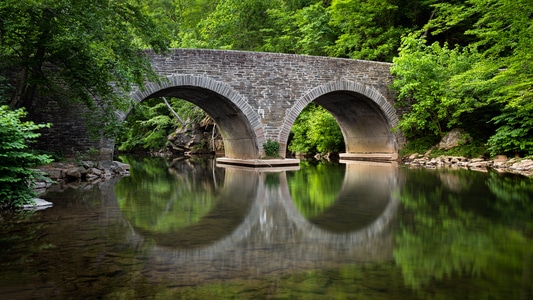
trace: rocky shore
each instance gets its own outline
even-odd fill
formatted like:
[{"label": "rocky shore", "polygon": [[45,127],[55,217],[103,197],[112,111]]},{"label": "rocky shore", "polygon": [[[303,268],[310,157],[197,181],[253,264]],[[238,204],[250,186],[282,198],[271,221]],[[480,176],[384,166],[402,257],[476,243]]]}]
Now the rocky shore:
[{"label": "rocky shore", "polygon": [[526,176],[533,176],[533,159],[515,158],[508,159],[506,156],[498,156],[494,159],[472,158],[449,156],[441,156],[434,158],[430,158],[429,156],[420,154],[413,154],[403,159],[404,164],[410,167],[438,168],[442,167],[461,168],[476,171],[484,171],[493,170],[500,173],[509,173],[518,174]]},{"label": "rocky shore", "polygon": [[130,165],[116,161],[100,161],[96,162],[90,161],[82,161],[78,163],[72,162],[56,162],[39,168],[44,174],[44,178],[35,182],[34,188],[38,194],[43,193],[48,188],[54,184],[62,184],[84,182],[91,184],[95,184],[109,179],[116,176],[129,176]]}]

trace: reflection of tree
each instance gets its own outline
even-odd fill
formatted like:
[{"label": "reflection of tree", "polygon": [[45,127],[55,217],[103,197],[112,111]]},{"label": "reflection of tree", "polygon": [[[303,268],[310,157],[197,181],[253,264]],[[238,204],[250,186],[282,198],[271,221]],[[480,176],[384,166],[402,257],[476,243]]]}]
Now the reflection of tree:
[{"label": "reflection of tree", "polygon": [[335,164],[318,162],[314,163],[307,161],[301,161],[299,172],[287,172],[287,179],[290,192],[295,205],[304,217],[309,218],[319,215],[334,204],[335,200],[341,189],[345,173],[344,169]]},{"label": "reflection of tree", "polygon": [[[524,207],[531,207],[533,201],[531,189],[517,189],[516,185],[526,187],[521,180],[509,185],[509,181],[492,176],[487,180],[486,174],[457,172],[456,176],[467,176],[471,184],[459,194],[441,184],[436,173],[421,170],[409,173],[400,198],[405,210],[403,223],[396,237],[397,244],[394,254],[397,263],[401,268],[406,284],[415,289],[432,290],[436,298],[449,299],[462,293],[465,298],[473,297],[477,299],[494,297],[498,298],[517,299],[525,294],[531,296],[533,286],[529,278],[532,267],[530,258],[533,252],[527,232],[531,232],[532,209],[524,210]],[[523,225],[510,227],[506,219],[510,216],[517,216],[514,222]],[[524,280],[529,280],[524,287],[520,288]],[[457,285],[454,290],[448,285]],[[487,190],[485,183],[491,188]]]},{"label": "reflection of tree", "polygon": [[[132,168],[131,175],[121,180],[115,188],[119,205],[124,215],[135,227],[155,233],[169,233],[189,226],[197,222],[211,211],[216,201],[216,185],[210,170],[204,166],[197,168],[187,160],[172,167],[185,169],[178,172],[172,171],[164,159],[150,158],[139,162],[133,161],[129,162]],[[142,163],[140,167],[136,169],[136,163]],[[201,168],[205,174],[199,174]]]},{"label": "reflection of tree", "polygon": [[[115,214],[113,184],[111,180],[99,185],[92,185],[77,189],[69,188],[59,192],[48,192],[45,197],[55,203],[53,208],[26,216],[21,215],[3,216],[0,222],[0,298],[7,299],[12,295],[16,299],[77,299],[81,297],[87,299],[118,298],[106,296],[122,289],[130,292],[137,288],[139,279],[143,276],[141,272],[146,263],[146,257],[152,245],[145,243],[131,247],[132,241],[129,227]],[[134,287],[126,283],[136,282]],[[121,297],[125,299],[135,297]]]},{"label": "reflection of tree", "polygon": [[43,229],[46,225],[40,222],[33,221],[33,211],[23,211],[13,214],[7,214],[0,216],[0,258],[0,268],[2,268],[2,276],[0,279],[0,287],[4,286],[20,284],[21,279],[31,278],[34,274],[29,270],[19,266],[32,262],[33,258],[44,250],[54,248],[54,244],[47,242],[43,237]]},{"label": "reflection of tree", "polygon": [[402,286],[401,272],[391,263],[362,263],[346,265],[340,268],[326,269],[313,271],[299,272],[293,274],[278,276],[269,276],[259,279],[242,279],[230,280],[218,283],[208,283],[197,286],[189,286],[170,289],[163,287],[159,288],[153,298],[158,299],[418,299],[413,293]]},{"label": "reflection of tree", "polygon": [[533,179],[520,176],[501,176],[496,173],[492,173],[486,183],[491,193],[495,195],[498,200],[494,202],[493,207],[501,216],[505,221],[511,224],[516,222],[521,223],[530,220],[533,215],[532,194],[533,196]]}]

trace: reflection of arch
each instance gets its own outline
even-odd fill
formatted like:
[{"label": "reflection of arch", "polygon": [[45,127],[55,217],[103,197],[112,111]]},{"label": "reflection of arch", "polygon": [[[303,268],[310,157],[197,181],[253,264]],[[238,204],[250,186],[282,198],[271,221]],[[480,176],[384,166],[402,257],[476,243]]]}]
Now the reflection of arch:
[{"label": "reflection of arch", "polygon": [[291,128],[298,116],[307,105],[314,101],[328,110],[336,119],[343,133],[346,146],[346,152],[351,153],[396,153],[397,149],[396,137],[391,133],[391,128],[397,126],[398,120],[395,109],[380,92],[371,87],[355,82],[340,80],[321,85],[309,91],[298,100],[287,113],[279,134],[279,140],[283,150],[286,146]]},{"label": "reflection of arch", "polygon": [[[379,180],[379,187],[389,198],[380,215],[363,227],[350,232],[335,233],[316,225],[304,218],[296,208],[291,198],[287,183],[285,172],[279,173],[279,188],[267,188],[266,183],[261,180],[256,188],[257,196],[252,204],[248,214],[233,233],[209,245],[193,249],[173,249],[157,246],[152,250],[152,254],[160,261],[166,259],[166,263],[185,264],[210,264],[219,259],[227,253],[233,259],[242,259],[248,255],[247,251],[256,247],[268,247],[277,244],[288,242],[287,246],[282,253],[276,253],[272,255],[289,255],[295,258],[295,263],[305,257],[315,261],[328,260],[326,252],[337,248],[345,251],[366,252],[368,245],[376,245],[385,243],[382,238],[395,214],[399,203],[398,199],[394,193],[396,186],[396,168],[393,164],[385,165],[377,170],[372,171],[370,176],[364,171],[373,170],[366,164],[350,164],[340,194],[350,189],[350,185],[359,180],[366,182],[373,180]],[[227,166],[226,171],[228,178],[228,193],[240,192],[233,197],[242,196],[242,191],[251,188],[251,178],[257,179],[266,177],[259,174],[263,172],[252,169],[246,170]],[[291,239],[297,236],[300,243],[291,243],[287,238]],[[277,206],[283,207],[285,212],[269,209]],[[229,260],[223,263],[230,264]]]},{"label": "reflection of arch", "polygon": [[[340,243],[356,244],[378,235],[383,232],[395,214],[398,206],[399,200],[394,193],[396,186],[397,169],[395,164],[382,164],[363,162],[357,162],[347,161],[346,173],[341,190],[338,197],[348,196],[351,195],[361,187],[366,187],[370,184],[376,194],[387,198],[377,199],[382,203],[376,203],[375,209],[381,211],[373,220],[364,220],[364,226],[353,231],[337,233],[324,229],[303,217],[296,207],[289,191],[287,181],[281,184],[284,197],[283,203],[289,217],[305,235],[309,239],[318,239],[322,242],[339,244]],[[373,198],[367,198],[367,203],[372,202]],[[283,180],[287,180],[284,175]]]},{"label": "reflection of arch", "polygon": [[[185,259],[192,257],[202,256],[204,259],[212,257],[223,251],[234,248],[249,237],[254,226],[260,219],[261,206],[262,202],[257,200],[257,194],[263,192],[261,183],[259,185],[259,177],[257,172],[253,169],[231,168],[225,168],[225,175],[223,187],[219,197],[226,198],[230,201],[238,196],[240,201],[236,201],[236,204],[242,206],[243,204],[247,205],[246,209],[247,213],[237,227],[229,234],[218,240],[214,240],[209,244],[205,243],[199,247],[190,249],[180,248],[171,250],[171,255]],[[153,251],[155,252],[168,253],[165,247],[156,246]],[[252,197],[256,197],[253,199],[248,199]]]},{"label": "reflection of arch", "polygon": [[226,83],[220,82],[207,77],[203,77],[187,75],[172,75],[163,79],[161,83],[148,83],[143,90],[135,91],[131,96],[134,101],[139,102],[149,98],[164,97],[164,96],[181,98],[193,103],[204,110],[218,125],[224,140],[225,150],[225,157],[232,158],[255,159],[260,157],[261,147],[265,140],[263,128],[258,115],[240,94]]}]

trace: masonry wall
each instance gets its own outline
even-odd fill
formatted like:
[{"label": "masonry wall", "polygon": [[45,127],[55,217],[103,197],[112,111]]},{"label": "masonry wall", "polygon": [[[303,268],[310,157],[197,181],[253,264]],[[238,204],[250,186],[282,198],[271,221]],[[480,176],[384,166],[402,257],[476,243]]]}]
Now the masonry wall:
[{"label": "masonry wall", "polygon": [[89,131],[85,121],[85,117],[89,111],[83,104],[72,103],[63,99],[54,99],[39,97],[33,102],[32,108],[28,108],[29,118],[35,122],[41,124],[50,123],[53,125],[49,128],[44,128],[40,130],[41,135],[31,147],[68,158],[88,158],[89,154],[97,150],[99,153],[90,158],[100,160],[111,160],[113,155],[114,141],[110,139],[101,138],[91,139],[89,135]]},{"label": "masonry wall", "polygon": [[[392,106],[395,98],[388,87],[391,83],[390,64],[385,63],[345,59],[272,53],[189,49],[175,49],[165,56],[157,55],[151,51],[146,51],[152,61],[153,68],[163,77],[178,74],[207,78],[227,84],[241,95],[259,116],[265,139],[277,139],[280,129],[288,112],[298,100],[317,87],[336,81],[346,81],[357,82],[377,90]],[[104,157],[112,156],[113,141],[104,139],[90,140],[84,120],[85,110],[82,105],[69,104],[65,101],[45,99],[41,101],[37,101],[30,111],[33,120],[39,123],[54,123],[53,128],[42,130],[42,136],[34,147],[70,157],[85,153],[92,149],[102,149]]]},{"label": "masonry wall", "polygon": [[388,87],[393,82],[389,63],[299,55],[271,53],[193,49],[174,49],[170,54],[162,56],[149,51],[154,69],[162,76],[169,76],[173,74],[185,74],[202,77],[208,77],[228,84],[246,98],[248,102],[261,116],[265,116],[262,122],[267,138],[276,138],[286,114],[294,103],[312,89],[331,82],[344,80],[362,83],[377,90],[394,106],[394,97]]}]

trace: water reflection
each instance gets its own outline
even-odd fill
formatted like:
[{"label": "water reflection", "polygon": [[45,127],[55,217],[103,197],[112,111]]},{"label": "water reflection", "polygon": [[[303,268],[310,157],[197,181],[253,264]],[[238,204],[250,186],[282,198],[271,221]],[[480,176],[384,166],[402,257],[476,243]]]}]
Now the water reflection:
[{"label": "water reflection", "polygon": [[[408,179],[401,193],[402,203],[409,218],[403,218],[401,230],[396,236],[396,246],[394,252],[396,263],[401,267],[404,280],[408,285],[421,294],[427,296],[429,290],[437,290],[442,299],[454,298],[460,292],[465,298],[530,299],[533,295],[533,264],[532,257],[533,215],[532,204],[533,187],[530,180],[493,173],[488,176],[467,176],[467,171],[442,171],[435,173],[425,170],[409,171]],[[455,286],[456,290],[450,289],[449,286]]]},{"label": "water reflection", "polygon": [[[94,186],[81,186],[47,194],[43,198],[54,203],[52,208],[27,216],[0,215],[0,299],[74,298],[109,299],[219,299],[293,298],[460,299],[530,299],[533,294],[532,274],[533,266],[533,181],[519,177],[461,171],[399,169],[393,165],[345,164],[334,166],[302,165],[300,171],[269,171],[232,168],[218,168],[209,160],[170,161],[152,159],[138,163],[132,159],[132,176],[115,185],[111,182]],[[316,195],[328,198],[321,202]]]},{"label": "water reflection", "polygon": [[[266,170],[234,167],[214,168],[209,164],[200,171],[182,166],[191,162],[174,163],[170,169],[179,169],[179,178],[163,167],[164,176],[159,176],[158,182],[166,181],[162,184],[180,192],[172,192],[152,185],[145,175],[136,175],[133,169],[131,179],[121,181],[116,188],[118,202],[126,217],[135,229],[136,239],[155,240],[146,268],[172,277],[185,284],[195,284],[222,276],[217,270],[224,269],[224,276],[262,276],[266,274],[282,274],[309,269],[338,266],[355,261],[369,261],[378,259],[392,259],[392,238],[388,225],[394,216],[398,203],[393,191],[396,186],[395,166],[376,167],[365,164],[350,164],[340,170],[343,175],[336,178],[333,184],[340,188],[335,193],[332,189],[329,195],[333,200],[329,207],[324,206],[311,217],[301,213],[299,201],[306,202],[306,198],[293,199],[290,189],[292,172],[297,175],[299,171]],[[166,204],[156,213],[165,216],[184,217],[183,213],[172,213],[172,206],[185,207],[178,202],[190,203],[188,199],[204,199],[207,194],[214,204],[199,219],[164,235],[145,229],[135,224],[136,220],[143,220],[145,213],[152,219],[153,211],[145,212],[145,207],[157,207],[146,203],[152,201],[159,202],[160,190],[165,190]],[[292,182],[293,190],[311,190],[331,182],[326,175],[320,179],[313,175],[314,166],[302,166],[305,175]],[[189,181],[206,188],[187,188]],[[309,185],[308,178],[313,178],[314,185]],[[369,253],[368,247],[377,249]],[[313,191],[304,193],[310,195]]]},{"label": "water reflection", "polygon": [[182,248],[193,248],[208,245],[224,237],[232,234],[248,213],[251,200],[255,195],[257,187],[257,178],[246,176],[233,180],[232,172],[224,174],[224,169],[215,168],[212,160],[179,160],[171,163],[170,168],[163,159],[147,168],[135,168],[135,161],[127,161],[133,165],[131,176],[123,179],[116,186],[117,201],[125,217],[136,231],[144,236],[155,240],[158,245]]},{"label": "water reflection", "polygon": [[[297,208],[308,221],[325,230],[338,233],[345,233],[363,229],[382,217],[390,218],[394,212],[390,211],[383,217],[386,207],[390,206],[389,210],[393,210],[397,204],[397,197],[394,197],[394,192],[397,188],[397,165],[390,163],[380,163],[349,161],[344,161],[338,166],[323,162],[318,162],[312,167],[309,162],[303,164],[301,171],[288,173],[288,178],[291,197]],[[308,191],[302,193],[303,189]]]}]

